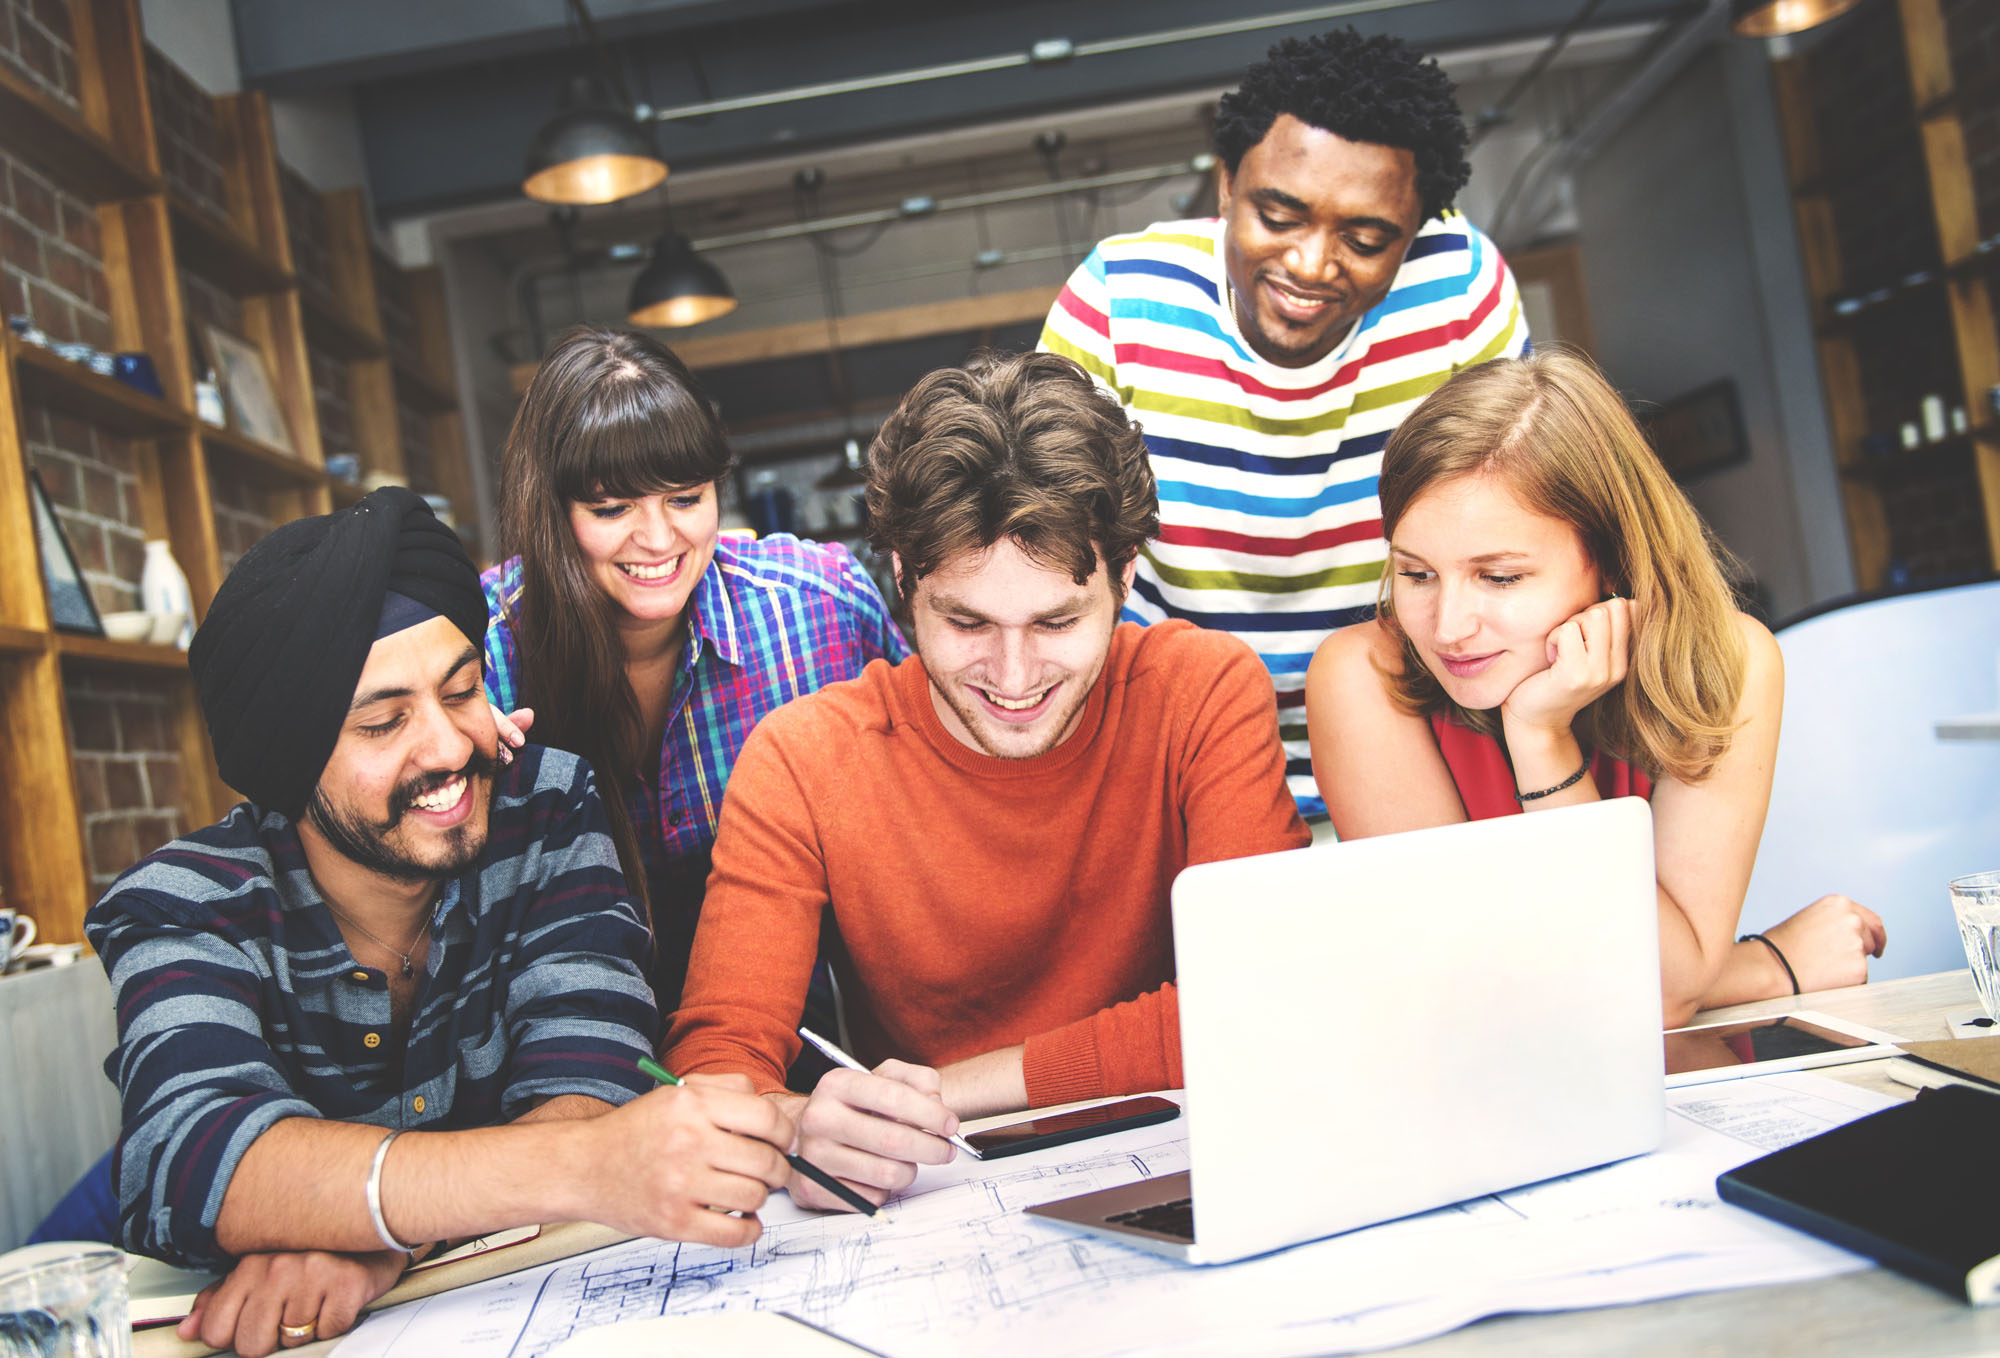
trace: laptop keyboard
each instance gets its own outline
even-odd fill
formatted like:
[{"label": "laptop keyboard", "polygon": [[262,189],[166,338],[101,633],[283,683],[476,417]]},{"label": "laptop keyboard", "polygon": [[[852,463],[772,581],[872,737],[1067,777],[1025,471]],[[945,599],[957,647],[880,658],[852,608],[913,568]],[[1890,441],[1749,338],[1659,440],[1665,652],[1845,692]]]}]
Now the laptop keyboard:
[{"label": "laptop keyboard", "polygon": [[1106,1218],[1106,1222],[1191,1242],[1195,1239],[1192,1198],[1188,1197],[1127,1212],[1112,1215]]}]

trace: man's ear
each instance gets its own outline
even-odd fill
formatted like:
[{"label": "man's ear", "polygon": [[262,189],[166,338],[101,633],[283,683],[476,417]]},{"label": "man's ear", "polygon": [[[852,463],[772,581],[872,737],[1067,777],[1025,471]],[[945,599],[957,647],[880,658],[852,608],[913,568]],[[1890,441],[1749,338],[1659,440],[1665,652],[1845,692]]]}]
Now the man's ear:
[{"label": "man's ear", "polygon": [[891,573],[899,594],[905,603],[909,603],[909,590],[905,587],[902,566],[899,553],[892,551],[890,555]]},{"label": "man's ear", "polygon": [[1121,600],[1129,595],[1135,580],[1138,556],[1136,552],[1123,569],[1122,576]]},{"label": "man's ear", "polygon": [[1227,165],[1217,162],[1217,191],[1218,217],[1227,218],[1230,214],[1230,207],[1233,196],[1233,172]]}]

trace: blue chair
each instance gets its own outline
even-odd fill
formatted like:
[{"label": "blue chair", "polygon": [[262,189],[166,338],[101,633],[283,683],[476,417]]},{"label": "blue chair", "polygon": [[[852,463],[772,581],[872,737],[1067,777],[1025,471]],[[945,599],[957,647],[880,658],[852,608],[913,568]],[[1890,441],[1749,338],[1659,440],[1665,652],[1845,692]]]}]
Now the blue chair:
[{"label": "blue chair", "polygon": [[98,1241],[119,1244],[119,1205],[111,1174],[115,1148],[103,1155],[61,1199],[24,1243],[35,1244],[53,1241]]},{"label": "blue chair", "polygon": [[1870,964],[1871,979],[1882,980],[1962,967],[1966,964],[1945,886],[1950,877],[2000,868],[2000,741],[1940,739],[1938,721],[2000,709],[2000,578],[1840,602],[1783,624],[1776,634],[1787,664],[1786,702],[1770,810],[1742,918],[1743,931],[1767,928],[1826,892],[1842,892],[1880,913],[1888,931],[1888,951]]}]

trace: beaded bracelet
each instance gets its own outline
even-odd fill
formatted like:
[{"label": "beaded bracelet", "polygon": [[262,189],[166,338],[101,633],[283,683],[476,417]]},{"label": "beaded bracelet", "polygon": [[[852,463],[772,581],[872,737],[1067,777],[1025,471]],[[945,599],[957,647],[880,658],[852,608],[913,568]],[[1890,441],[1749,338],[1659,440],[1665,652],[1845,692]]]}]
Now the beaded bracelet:
[{"label": "beaded bracelet", "polygon": [[1518,804],[1522,804],[1543,798],[1568,789],[1582,780],[1590,768],[1591,758],[1586,753],[1582,764],[1576,772],[1562,781],[1548,788],[1524,793],[1516,791],[1514,797]]}]

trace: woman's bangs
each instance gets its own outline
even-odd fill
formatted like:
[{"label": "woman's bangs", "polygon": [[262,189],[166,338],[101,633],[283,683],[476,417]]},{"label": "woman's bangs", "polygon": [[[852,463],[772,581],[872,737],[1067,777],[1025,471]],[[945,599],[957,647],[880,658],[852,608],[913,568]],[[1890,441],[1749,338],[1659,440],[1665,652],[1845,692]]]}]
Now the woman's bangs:
[{"label": "woman's bangs", "polygon": [[728,470],[729,456],[719,437],[706,437],[712,427],[672,407],[648,409],[640,401],[622,400],[594,411],[583,411],[555,449],[554,482],[558,496],[565,502],[633,498],[697,485],[718,479]]}]

